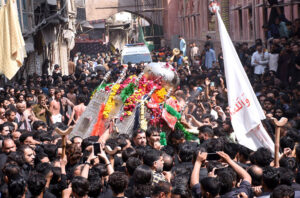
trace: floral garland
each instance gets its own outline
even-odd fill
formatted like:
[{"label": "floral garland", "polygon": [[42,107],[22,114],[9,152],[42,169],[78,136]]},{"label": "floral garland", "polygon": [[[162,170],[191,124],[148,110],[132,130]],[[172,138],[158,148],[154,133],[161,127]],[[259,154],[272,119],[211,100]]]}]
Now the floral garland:
[{"label": "floral garland", "polygon": [[141,104],[140,111],[141,109],[140,116],[140,128],[145,131],[147,130],[147,122],[145,118],[145,101],[143,100],[142,99]]},{"label": "floral garland", "polygon": [[120,85],[121,84],[116,84],[112,86],[111,92],[106,103],[105,110],[104,108],[103,116],[105,119],[109,117],[109,114],[113,108],[115,104],[114,97],[117,93],[118,89],[119,91]]},{"label": "floral garland", "polygon": [[165,95],[166,97],[167,92],[165,88],[162,88],[160,89],[154,92],[156,93],[152,94],[151,99],[157,103],[162,103],[165,99]]}]

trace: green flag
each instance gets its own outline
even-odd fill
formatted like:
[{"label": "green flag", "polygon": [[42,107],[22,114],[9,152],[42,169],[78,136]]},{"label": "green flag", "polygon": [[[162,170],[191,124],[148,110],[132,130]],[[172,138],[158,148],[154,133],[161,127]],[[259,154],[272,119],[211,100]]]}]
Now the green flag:
[{"label": "green flag", "polygon": [[154,50],[154,46],[153,45],[149,45],[147,41],[146,41],[144,37],[144,33],[141,25],[139,25],[139,30],[138,43],[144,43],[148,48],[150,52],[153,50]]}]

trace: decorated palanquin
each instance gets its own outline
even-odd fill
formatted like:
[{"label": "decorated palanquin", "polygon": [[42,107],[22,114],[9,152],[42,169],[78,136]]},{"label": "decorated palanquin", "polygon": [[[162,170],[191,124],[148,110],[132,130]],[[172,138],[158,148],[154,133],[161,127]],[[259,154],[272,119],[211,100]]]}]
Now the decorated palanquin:
[{"label": "decorated palanquin", "polygon": [[175,92],[179,84],[179,78],[174,68],[167,63],[151,63],[145,66],[144,71],[138,76],[126,76],[127,67],[125,65],[118,80],[113,83],[107,83],[111,72],[107,73],[103,81],[93,93],[91,100],[86,110],[77,122],[72,132],[71,136],[80,136],[84,138],[91,136],[101,136],[108,127],[113,127],[115,132],[131,135],[133,131],[139,129],[146,130],[150,126],[155,126],[161,129],[171,131],[178,129],[184,132],[187,139],[194,139],[193,135],[187,131],[181,121],[181,113],[183,108],[172,94]]}]

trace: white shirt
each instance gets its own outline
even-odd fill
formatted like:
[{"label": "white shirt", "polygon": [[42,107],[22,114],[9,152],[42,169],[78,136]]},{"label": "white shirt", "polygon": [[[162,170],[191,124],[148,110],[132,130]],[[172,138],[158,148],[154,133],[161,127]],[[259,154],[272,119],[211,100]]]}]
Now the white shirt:
[{"label": "white shirt", "polygon": [[267,52],[262,53],[264,52],[262,52],[260,53],[257,51],[253,53],[251,60],[251,65],[255,67],[254,70],[254,74],[259,74],[257,75],[263,74],[265,69],[268,65],[269,61],[269,53]]}]

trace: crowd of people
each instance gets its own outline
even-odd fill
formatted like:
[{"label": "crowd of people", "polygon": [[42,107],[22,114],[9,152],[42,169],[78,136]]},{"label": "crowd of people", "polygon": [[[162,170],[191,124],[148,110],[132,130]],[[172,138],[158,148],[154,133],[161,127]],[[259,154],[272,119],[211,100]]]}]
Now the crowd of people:
[{"label": "crowd of people", "polygon": [[[91,56],[77,53],[69,63],[70,76],[61,76],[59,65],[55,65],[53,75],[34,75],[1,88],[0,107],[0,137],[1,141],[0,174],[1,179],[0,188],[1,198],[42,197],[76,197],[87,197],[100,198],[119,197],[140,198],[151,197],[155,198],[174,197],[188,198],[193,197],[262,197],[285,198],[300,197],[300,144],[300,124],[299,115],[300,105],[299,63],[300,58],[297,34],[288,38],[284,37],[269,39],[270,51],[266,51],[261,40],[257,40],[254,46],[249,48],[246,42],[236,48],[267,118],[263,122],[265,128],[274,142],[275,127],[271,119],[284,117],[288,118],[288,123],[281,128],[280,149],[280,165],[276,166],[271,151],[265,148],[260,148],[255,152],[238,143],[230,119],[222,54],[216,58],[211,39],[208,35],[202,53],[194,42],[189,47],[189,52],[181,52],[173,56],[171,49],[165,48],[152,52],[153,61],[165,61],[173,65],[180,77],[180,84],[174,95],[178,100],[189,101],[180,121],[189,129],[195,129],[199,132],[196,140],[187,141],[183,131],[177,129],[168,134],[166,138],[161,135],[162,130],[160,126],[149,126],[147,130],[134,130],[131,135],[110,133],[108,128],[101,137],[93,136],[84,139],[78,136],[67,139],[65,156],[61,137],[54,128],[65,130],[76,123],[88,104],[92,93],[102,81],[107,71],[112,71],[110,81],[115,82],[122,70],[119,54],[108,51]],[[137,75],[143,71],[144,63],[134,65],[129,63],[127,75]],[[204,90],[195,98],[189,98],[199,86]],[[181,36],[180,48],[187,50],[185,42]]]}]

